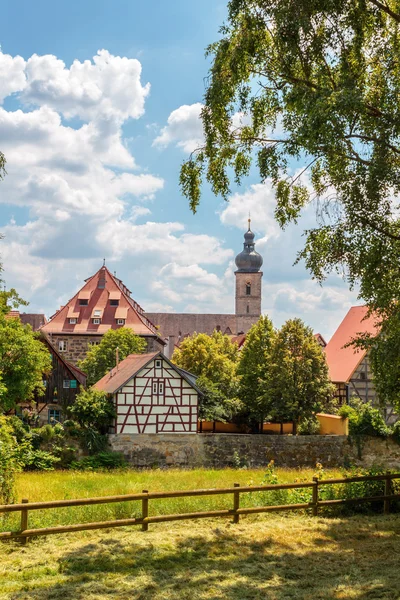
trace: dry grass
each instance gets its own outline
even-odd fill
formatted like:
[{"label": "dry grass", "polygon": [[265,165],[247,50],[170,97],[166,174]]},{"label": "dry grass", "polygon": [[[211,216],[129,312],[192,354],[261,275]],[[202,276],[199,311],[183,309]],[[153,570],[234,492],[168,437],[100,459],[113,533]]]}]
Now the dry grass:
[{"label": "dry grass", "polygon": [[332,599],[395,600],[400,599],[400,518],[395,516],[354,517],[346,519],[325,519],[302,516],[264,516],[243,518],[238,526],[224,520],[154,525],[144,534],[136,528],[61,535],[33,541],[26,547],[6,543],[0,547],[0,600],[217,600],[221,599],[236,600],[328,600]]}]

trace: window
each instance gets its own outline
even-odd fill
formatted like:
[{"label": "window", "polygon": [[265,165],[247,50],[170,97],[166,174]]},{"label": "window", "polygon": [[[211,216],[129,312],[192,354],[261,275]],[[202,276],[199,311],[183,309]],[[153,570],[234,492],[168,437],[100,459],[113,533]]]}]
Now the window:
[{"label": "window", "polygon": [[62,352],[66,352],[67,350],[67,341],[65,340],[59,340],[59,351]]},{"label": "window", "polygon": [[110,299],[110,306],[119,306],[119,300],[117,299]]},{"label": "window", "polygon": [[79,305],[82,306],[88,306],[88,299],[79,299]]},{"label": "window", "polygon": [[70,387],[70,380],[63,380],[63,388],[65,389],[69,389]]},{"label": "window", "polygon": [[47,381],[48,380],[44,379],[42,381],[43,386],[46,388],[47,388]]},{"label": "window", "polygon": [[88,344],[90,346],[96,346],[100,344],[100,341],[89,341]]},{"label": "window", "polygon": [[75,318],[69,318],[69,323],[71,324],[75,324],[77,323],[77,319]]},{"label": "window", "polygon": [[164,382],[159,382],[158,387],[158,392],[159,394],[163,394],[164,392]]},{"label": "window", "polygon": [[362,380],[366,380],[366,373],[363,371],[359,373],[359,379]]},{"label": "window", "polygon": [[60,421],[61,417],[61,411],[57,409],[49,409],[48,412],[48,423],[53,424]]},{"label": "window", "polygon": [[96,309],[95,311],[94,309],[93,316],[96,317],[101,317],[101,311],[100,309]]},{"label": "window", "polygon": [[125,323],[125,319],[117,319],[117,324],[120,325],[124,325]]},{"label": "window", "polygon": [[155,367],[157,368],[161,368],[162,364],[162,361],[160,360],[156,360],[155,363]]},{"label": "window", "polygon": [[249,313],[249,305],[247,305],[246,309],[246,313]]},{"label": "window", "polygon": [[246,285],[246,295],[249,296],[251,295],[251,284],[248,282]]},{"label": "window", "polygon": [[106,280],[104,278],[100,278],[98,281],[98,289],[104,289],[106,284]]},{"label": "window", "polygon": [[96,325],[100,324],[101,321],[100,318],[93,318],[93,324],[98,324]]},{"label": "window", "polygon": [[153,383],[153,394],[157,394],[157,383],[155,380]]}]

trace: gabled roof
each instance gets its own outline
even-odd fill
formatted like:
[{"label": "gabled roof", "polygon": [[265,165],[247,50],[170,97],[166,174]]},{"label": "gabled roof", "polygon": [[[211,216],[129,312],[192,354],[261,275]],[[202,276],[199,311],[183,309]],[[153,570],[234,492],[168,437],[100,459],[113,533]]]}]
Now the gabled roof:
[{"label": "gabled roof", "polygon": [[157,357],[161,358],[171,367],[179,373],[198,393],[202,394],[195,384],[196,376],[181,369],[172,363],[165,355],[160,352],[154,352],[143,354],[131,354],[119,363],[118,367],[114,368],[95,384],[93,385],[93,389],[105,392],[109,394],[115,393],[125,385],[129,380],[140,372],[140,370]]},{"label": "gabled roof", "polygon": [[[164,343],[154,325],[145,315],[143,310],[137,302],[130,296],[130,292],[123,283],[110,272],[104,265],[91,277],[87,279],[84,285],[71,299],[67,304],[59,309],[41,329],[44,333],[51,333],[103,335],[108,329],[116,329],[120,327],[117,323],[117,319],[125,319],[123,326],[131,329],[138,335],[157,337]],[[100,319],[100,323],[94,324],[95,319]],[[70,323],[71,319],[77,323]]]},{"label": "gabled roof", "polygon": [[379,328],[376,324],[376,317],[372,316],[367,317],[368,309],[366,306],[355,306],[350,309],[327,345],[325,349],[325,353],[331,380],[336,383],[347,383],[365,356],[366,351],[352,346],[344,347],[350,342],[361,334],[366,333],[375,335],[379,332]]}]

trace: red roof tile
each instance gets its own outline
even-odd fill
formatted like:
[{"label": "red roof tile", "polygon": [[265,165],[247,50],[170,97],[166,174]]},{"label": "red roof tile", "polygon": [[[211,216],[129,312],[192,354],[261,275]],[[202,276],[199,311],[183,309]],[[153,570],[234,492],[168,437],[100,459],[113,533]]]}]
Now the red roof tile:
[{"label": "red roof tile", "polygon": [[149,362],[160,353],[155,351],[154,353],[138,354],[132,354],[120,362],[117,369],[116,367],[108,373],[93,386],[93,389],[112,394],[122,387],[126,383],[135,375]]},{"label": "red roof tile", "polygon": [[[104,334],[107,330],[119,328],[117,324],[117,318],[125,318],[124,326],[133,330],[135,334],[161,337],[154,325],[145,315],[143,310],[138,303],[130,297],[130,292],[119,279],[113,276],[104,265],[97,273],[87,280],[85,284],[64,307],[60,308],[42,328],[45,333],[92,334]],[[101,324],[93,324],[93,318],[101,318]],[[120,301],[118,306],[111,305],[110,299]],[[70,318],[77,319],[77,323],[69,323]],[[80,300],[87,301],[87,305],[80,304]]]},{"label": "red roof tile", "polygon": [[366,317],[369,309],[365,306],[356,306],[351,308],[327,345],[325,349],[325,353],[330,375],[332,381],[337,383],[342,382],[348,382],[355,370],[363,359],[366,353],[366,351],[352,347],[343,347],[349,342],[363,333],[377,334],[379,330],[376,324],[376,319],[374,316]]}]

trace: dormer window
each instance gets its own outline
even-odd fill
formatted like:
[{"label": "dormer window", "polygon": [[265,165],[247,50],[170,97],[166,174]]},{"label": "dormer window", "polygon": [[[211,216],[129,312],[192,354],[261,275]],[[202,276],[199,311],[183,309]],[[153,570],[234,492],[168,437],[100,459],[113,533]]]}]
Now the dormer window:
[{"label": "dormer window", "polygon": [[246,285],[246,295],[249,296],[251,295],[251,285],[249,281]]},{"label": "dormer window", "polygon": [[118,320],[117,318],[117,325],[125,325],[125,319],[123,319],[119,318]]},{"label": "dormer window", "polygon": [[77,323],[77,319],[75,318],[69,318],[69,324],[71,324],[75,325]]},{"label": "dormer window", "polygon": [[88,306],[88,299],[79,299],[79,305],[82,306]]},{"label": "dormer window", "polygon": [[99,318],[93,318],[93,324],[98,325],[101,323],[101,319]]},{"label": "dormer window", "polygon": [[101,310],[97,309],[95,311],[94,309],[93,316],[96,317],[100,317],[101,315]]},{"label": "dormer window", "polygon": [[110,299],[110,306],[119,306],[119,300],[117,299]]}]

